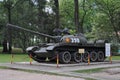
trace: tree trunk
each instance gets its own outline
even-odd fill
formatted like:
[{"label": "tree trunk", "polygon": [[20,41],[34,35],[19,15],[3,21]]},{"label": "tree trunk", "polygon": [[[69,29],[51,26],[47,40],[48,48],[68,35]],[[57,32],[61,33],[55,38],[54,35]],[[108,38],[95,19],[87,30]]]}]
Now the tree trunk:
[{"label": "tree trunk", "polygon": [[60,23],[59,16],[59,1],[58,0],[54,0],[55,7],[56,19],[56,28],[60,28],[60,24],[59,21]]},{"label": "tree trunk", "polygon": [[[7,29],[10,30],[8,32],[9,38],[9,42],[8,40],[9,44],[9,50],[8,50],[10,54],[12,51],[12,32],[11,34],[12,30],[13,29]],[[8,22],[11,23],[11,8],[9,6],[8,11]]]},{"label": "tree trunk", "polygon": [[81,29],[79,27],[79,9],[78,4],[78,0],[74,0],[74,7],[75,5],[74,10],[74,14],[75,24],[77,32],[78,33],[82,32],[81,31]]},{"label": "tree trunk", "polygon": [[82,4],[83,10],[84,12],[79,25],[80,25],[81,34],[82,33],[84,33],[83,28],[85,18],[87,11],[85,9],[85,0],[83,0],[83,6]]},{"label": "tree trunk", "polygon": [[1,52],[5,53],[8,52],[7,44],[7,40],[5,38],[2,44],[3,46],[3,51]]},{"label": "tree trunk", "polygon": [[[12,50],[12,36],[11,36],[11,29],[9,29],[7,28],[7,30],[5,30],[5,32],[4,32],[3,51],[1,52],[5,53],[8,52],[11,53]],[[10,0],[8,0],[6,4],[8,3],[8,5],[6,5],[6,7],[8,11],[8,23],[11,23],[11,7],[12,7],[12,5],[11,3]],[[9,43],[9,45],[6,44]],[[8,37],[6,38],[6,37]],[[8,34],[7,34],[8,33]],[[7,39],[8,38],[8,39]],[[7,47],[8,46],[8,47]]]},{"label": "tree trunk", "polygon": [[[46,31],[44,21],[45,23],[45,16],[46,16],[43,10],[44,9],[46,4],[46,0],[38,0],[38,22],[39,30],[38,31],[42,33],[46,33],[44,32]],[[45,42],[45,37],[42,36],[40,37],[43,42]]]},{"label": "tree trunk", "polygon": [[[7,31],[8,30],[4,29],[3,40],[2,44],[3,48],[2,52],[4,53],[8,53],[8,48],[7,39],[8,35],[7,37]],[[6,28],[6,27],[5,26],[5,28]]]}]

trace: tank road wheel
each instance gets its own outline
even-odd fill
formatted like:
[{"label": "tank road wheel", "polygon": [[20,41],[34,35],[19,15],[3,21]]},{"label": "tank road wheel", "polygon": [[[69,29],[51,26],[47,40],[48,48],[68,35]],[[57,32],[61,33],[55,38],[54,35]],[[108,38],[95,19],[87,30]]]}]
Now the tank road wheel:
[{"label": "tank road wheel", "polygon": [[83,60],[84,62],[88,62],[88,58],[89,52],[87,50],[83,55]]},{"label": "tank road wheel", "polygon": [[94,51],[93,51],[89,54],[91,54],[90,58],[92,62],[98,61],[97,60],[97,53]]},{"label": "tank road wheel", "polygon": [[78,63],[81,62],[81,54],[77,52],[74,52],[72,55],[72,60]]},{"label": "tank road wheel", "polygon": [[105,58],[104,55],[103,51],[99,51],[98,54],[98,61],[102,62],[102,60],[103,62]]},{"label": "tank road wheel", "polygon": [[66,51],[64,52],[62,52],[58,55],[60,55],[59,58],[60,62],[63,63],[69,63],[71,59],[71,55],[70,52]]}]

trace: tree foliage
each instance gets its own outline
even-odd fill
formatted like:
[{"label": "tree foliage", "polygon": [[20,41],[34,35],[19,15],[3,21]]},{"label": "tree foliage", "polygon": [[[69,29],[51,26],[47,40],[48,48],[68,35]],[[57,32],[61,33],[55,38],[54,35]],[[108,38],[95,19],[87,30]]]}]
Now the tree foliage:
[{"label": "tree foliage", "polygon": [[[104,19],[101,21],[98,22],[103,24],[99,25],[101,27],[105,27],[102,29],[106,31],[103,32],[107,31],[105,32],[109,33],[112,32],[110,33],[115,35],[118,42],[120,43],[120,35],[118,33],[120,30],[120,28],[119,23],[120,23],[118,19],[119,19],[119,14],[118,14],[120,11],[120,4],[119,6],[120,2],[119,0],[113,0],[115,1],[111,0],[98,0],[100,1],[96,0],[95,2],[98,8],[99,11],[100,9],[100,14],[104,14],[100,16]],[[105,35],[112,36],[108,34],[107,34]],[[103,21],[104,20],[104,23]]]}]

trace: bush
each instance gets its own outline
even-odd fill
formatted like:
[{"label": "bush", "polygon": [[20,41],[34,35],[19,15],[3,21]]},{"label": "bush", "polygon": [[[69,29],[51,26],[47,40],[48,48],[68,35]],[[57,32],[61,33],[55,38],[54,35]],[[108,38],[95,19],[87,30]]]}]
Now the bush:
[{"label": "bush", "polygon": [[118,53],[119,48],[119,44],[113,44],[112,43],[111,48],[112,55],[117,55]]}]

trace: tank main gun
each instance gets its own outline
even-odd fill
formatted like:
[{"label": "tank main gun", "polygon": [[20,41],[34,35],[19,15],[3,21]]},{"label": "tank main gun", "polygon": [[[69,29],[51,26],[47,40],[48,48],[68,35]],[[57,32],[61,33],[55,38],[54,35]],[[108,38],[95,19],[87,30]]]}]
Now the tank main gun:
[{"label": "tank main gun", "polygon": [[42,33],[41,33],[31,30],[24,28],[22,28],[22,27],[11,24],[7,24],[6,26],[9,30],[10,29],[12,28],[21,30],[25,31],[39,35],[45,37],[47,37],[55,41],[56,43],[56,37]]}]

